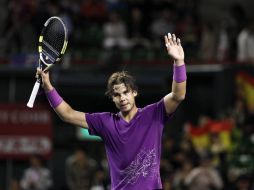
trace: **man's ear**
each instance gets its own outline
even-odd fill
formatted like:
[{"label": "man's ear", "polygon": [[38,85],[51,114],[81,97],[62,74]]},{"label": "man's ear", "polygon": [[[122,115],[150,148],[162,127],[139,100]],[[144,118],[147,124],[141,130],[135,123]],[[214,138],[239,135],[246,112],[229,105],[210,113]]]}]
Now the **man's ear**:
[{"label": "man's ear", "polygon": [[133,91],[134,98],[135,97],[138,95],[137,91]]}]

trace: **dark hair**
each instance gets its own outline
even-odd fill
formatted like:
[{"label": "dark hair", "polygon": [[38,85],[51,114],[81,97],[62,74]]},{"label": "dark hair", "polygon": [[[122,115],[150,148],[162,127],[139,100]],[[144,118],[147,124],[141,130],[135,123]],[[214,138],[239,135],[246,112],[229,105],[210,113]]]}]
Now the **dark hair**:
[{"label": "dark hair", "polygon": [[128,90],[137,91],[138,91],[138,87],[136,86],[134,77],[130,75],[127,71],[122,71],[120,72],[116,72],[111,75],[108,80],[107,85],[107,90],[104,94],[110,98],[111,98],[113,94],[113,86],[116,85],[121,84],[123,83],[126,87]]},{"label": "dark hair", "polygon": [[41,165],[42,163],[43,165],[43,159],[42,155],[35,153],[30,156],[30,160],[33,159],[35,159],[39,161]]}]

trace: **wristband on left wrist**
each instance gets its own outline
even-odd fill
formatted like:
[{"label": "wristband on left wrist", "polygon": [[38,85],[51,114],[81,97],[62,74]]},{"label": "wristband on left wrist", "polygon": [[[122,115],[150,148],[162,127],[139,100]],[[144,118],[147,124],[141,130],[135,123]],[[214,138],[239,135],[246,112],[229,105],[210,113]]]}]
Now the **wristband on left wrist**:
[{"label": "wristband on left wrist", "polygon": [[185,64],[183,64],[179,66],[175,65],[174,66],[173,80],[177,82],[178,83],[180,83],[186,81],[187,77],[186,73],[186,69]]}]

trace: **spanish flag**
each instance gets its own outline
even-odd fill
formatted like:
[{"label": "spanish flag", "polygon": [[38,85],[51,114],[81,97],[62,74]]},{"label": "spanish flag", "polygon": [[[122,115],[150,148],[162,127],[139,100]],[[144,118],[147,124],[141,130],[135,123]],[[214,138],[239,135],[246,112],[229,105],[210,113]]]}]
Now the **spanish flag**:
[{"label": "spanish flag", "polygon": [[210,144],[209,135],[209,128],[210,120],[209,122],[203,125],[199,126],[195,126],[191,124],[189,124],[188,128],[188,132],[191,140],[193,144],[197,151],[201,151],[205,149],[209,148]]},{"label": "spanish flag", "polygon": [[189,131],[190,138],[195,148],[199,151],[199,150],[208,149],[210,148],[212,144],[210,135],[215,134],[217,134],[222,146],[224,150],[229,151],[232,149],[231,133],[234,126],[232,121],[229,119],[223,119],[225,120],[221,120],[215,121],[217,120],[211,120],[204,125],[200,126],[197,126],[189,125],[188,133]]}]

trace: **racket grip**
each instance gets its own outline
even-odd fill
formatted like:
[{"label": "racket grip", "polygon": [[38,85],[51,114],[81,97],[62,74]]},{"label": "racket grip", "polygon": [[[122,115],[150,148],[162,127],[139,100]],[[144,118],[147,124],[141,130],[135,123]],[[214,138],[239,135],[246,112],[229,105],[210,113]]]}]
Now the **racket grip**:
[{"label": "racket grip", "polygon": [[28,102],[27,105],[27,107],[32,108],[33,108],[34,102],[38,92],[40,86],[40,82],[36,81],[34,85],[33,89]]}]

